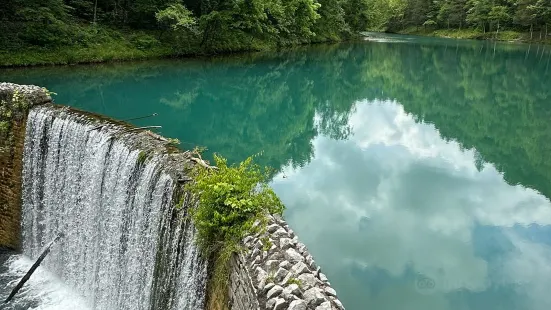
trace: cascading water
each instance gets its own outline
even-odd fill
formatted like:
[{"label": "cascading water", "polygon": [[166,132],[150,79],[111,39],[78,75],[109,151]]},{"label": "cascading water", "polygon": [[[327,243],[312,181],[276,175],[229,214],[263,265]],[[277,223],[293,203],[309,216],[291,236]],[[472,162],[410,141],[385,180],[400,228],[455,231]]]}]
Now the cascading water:
[{"label": "cascading water", "polygon": [[36,258],[44,246],[61,231],[65,236],[42,264],[82,295],[92,309],[168,309],[201,309],[204,302],[206,267],[193,243],[194,229],[181,212],[173,211],[174,180],[165,170],[163,155],[154,155],[145,160],[140,155],[140,151],[131,149],[133,135],[121,133],[123,127],[107,126],[92,130],[98,123],[85,116],[59,108],[46,106],[33,108],[29,114],[24,152],[22,237],[24,254]]}]

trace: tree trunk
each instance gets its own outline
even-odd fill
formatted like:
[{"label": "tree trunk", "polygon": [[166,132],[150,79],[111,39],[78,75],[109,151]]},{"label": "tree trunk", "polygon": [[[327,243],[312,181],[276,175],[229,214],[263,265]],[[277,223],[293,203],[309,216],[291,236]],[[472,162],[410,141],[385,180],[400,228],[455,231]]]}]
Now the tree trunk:
[{"label": "tree trunk", "polygon": [[97,13],[97,5],[98,1],[96,0],[95,3],[94,8],[93,23],[94,27],[96,25]]}]

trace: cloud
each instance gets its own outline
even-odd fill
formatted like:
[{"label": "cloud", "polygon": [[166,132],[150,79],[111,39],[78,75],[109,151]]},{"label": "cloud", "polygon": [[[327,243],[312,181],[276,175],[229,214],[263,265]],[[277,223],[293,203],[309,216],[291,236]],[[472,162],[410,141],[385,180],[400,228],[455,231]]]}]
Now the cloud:
[{"label": "cloud", "polygon": [[[473,228],[478,225],[509,227],[532,224],[551,225],[551,207],[548,200],[533,190],[507,184],[500,173],[490,164],[484,164],[480,172],[476,166],[475,150],[463,150],[457,142],[443,140],[434,125],[418,123],[398,103],[389,101],[363,101],[356,104],[357,108],[348,122],[354,133],[348,141],[336,141],[323,137],[314,138],[315,157],[309,165],[301,169],[285,168],[282,174],[274,179],[273,187],[288,207],[286,218],[330,276],[334,285],[346,287],[348,298],[358,304],[375,302],[373,296],[367,298],[365,286],[351,286],[348,273],[353,266],[382,269],[394,277],[404,277],[409,269],[435,280],[438,292],[447,293],[462,289],[478,292],[486,290],[490,281],[488,261],[476,255],[473,245]],[[418,294],[409,295],[425,299]]]}]

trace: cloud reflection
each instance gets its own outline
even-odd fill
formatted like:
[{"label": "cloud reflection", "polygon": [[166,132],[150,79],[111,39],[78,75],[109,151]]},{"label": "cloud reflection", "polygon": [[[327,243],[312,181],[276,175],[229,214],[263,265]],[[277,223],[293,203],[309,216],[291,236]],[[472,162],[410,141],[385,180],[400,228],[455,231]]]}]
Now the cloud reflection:
[{"label": "cloud reflection", "polygon": [[[285,168],[282,174],[274,179],[273,186],[288,208],[286,217],[328,274],[348,309],[478,309],[482,306],[481,297],[473,298],[476,294],[484,296],[490,290],[508,290],[507,284],[520,284],[522,290],[516,289],[517,298],[532,310],[551,303],[546,296],[545,289],[551,281],[541,279],[547,272],[524,273],[520,278],[517,273],[551,262],[551,251],[547,246],[535,244],[517,236],[512,227],[535,224],[542,226],[551,224],[551,206],[548,199],[531,189],[507,184],[500,173],[490,164],[477,165],[476,150],[463,150],[456,141],[444,141],[433,125],[416,122],[413,116],[406,113],[399,103],[391,101],[365,101],[356,103],[356,110],[348,121],[353,133],[347,141],[336,141],[322,136],[314,139],[315,157],[309,165],[301,169]],[[515,247],[514,253],[504,253],[497,261],[476,253],[474,241],[485,226],[498,227]],[[432,278],[436,284],[433,292],[425,294],[415,287],[415,274]],[[451,302],[453,294],[460,291],[470,294],[459,301]],[[370,278],[378,269],[386,280]],[[510,302],[504,309],[515,309]]]}]

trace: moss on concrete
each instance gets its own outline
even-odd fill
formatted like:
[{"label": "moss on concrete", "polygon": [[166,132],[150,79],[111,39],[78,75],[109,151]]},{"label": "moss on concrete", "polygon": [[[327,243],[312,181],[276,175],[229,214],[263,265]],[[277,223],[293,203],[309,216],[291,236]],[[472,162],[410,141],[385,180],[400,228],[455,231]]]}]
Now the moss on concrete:
[{"label": "moss on concrete", "polygon": [[20,247],[21,192],[21,182],[23,158],[23,150],[28,110],[34,105],[52,101],[49,93],[44,89],[34,86],[23,86],[6,83],[0,83],[0,247],[15,249]]}]

